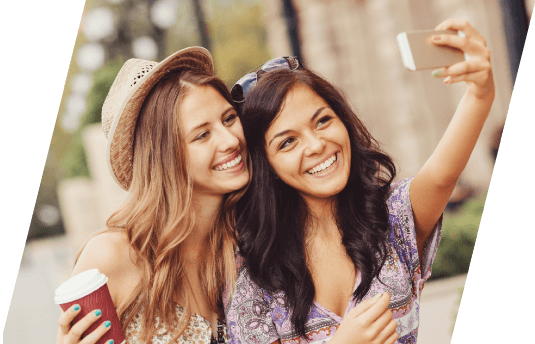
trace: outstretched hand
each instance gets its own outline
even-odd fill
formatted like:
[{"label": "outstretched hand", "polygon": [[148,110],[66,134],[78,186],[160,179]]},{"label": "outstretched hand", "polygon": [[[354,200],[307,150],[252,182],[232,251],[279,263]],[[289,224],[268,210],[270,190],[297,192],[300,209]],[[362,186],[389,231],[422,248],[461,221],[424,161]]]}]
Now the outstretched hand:
[{"label": "outstretched hand", "polygon": [[449,19],[436,26],[435,30],[439,31],[446,30],[451,30],[462,31],[463,35],[458,35],[440,34],[432,36],[431,42],[436,45],[447,46],[453,47],[459,49],[470,57],[467,61],[460,62],[448,67],[442,68],[433,72],[433,76],[444,78],[444,83],[449,84],[455,83],[463,81],[467,83],[468,87],[467,93],[471,94],[477,98],[482,99],[490,96],[494,96],[494,85],[490,60],[490,51],[487,47],[485,38],[465,20]]},{"label": "outstretched hand", "polygon": [[460,175],[465,167],[472,152],[491,108],[495,94],[494,84],[490,59],[490,52],[486,45],[484,37],[465,20],[448,19],[437,26],[435,30],[456,30],[464,32],[464,36],[441,34],[433,35],[431,41],[435,44],[457,48],[469,56],[468,60],[434,71],[433,76],[444,78],[446,85],[462,81],[466,82],[468,87],[446,131],[434,152],[412,181],[410,187],[410,197],[414,215],[418,250],[421,260],[424,246],[427,240],[444,210]]}]

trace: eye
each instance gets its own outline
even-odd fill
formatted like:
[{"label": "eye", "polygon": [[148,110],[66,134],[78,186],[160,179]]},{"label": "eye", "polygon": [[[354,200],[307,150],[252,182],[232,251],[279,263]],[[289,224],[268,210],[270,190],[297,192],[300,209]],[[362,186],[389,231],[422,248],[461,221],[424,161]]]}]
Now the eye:
[{"label": "eye", "polygon": [[328,115],[321,117],[316,124],[316,128],[323,126],[329,122],[333,117],[329,115]]},{"label": "eye", "polygon": [[290,137],[281,142],[281,143],[278,148],[278,150],[279,150],[283,149],[291,145],[295,140],[295,139]]},{"label": "eye", "polygon": [[228,116],[223,120],[223,124],[226,125],[232,124],[235,120],[236,120],[237,116],[236,114],[232,114]]},{"label": "eye", "polygon": [[200,141],[205,139],[211,134],[207,131],[200,133],[199,135],[195,137],[194,142],[196,141]]}]

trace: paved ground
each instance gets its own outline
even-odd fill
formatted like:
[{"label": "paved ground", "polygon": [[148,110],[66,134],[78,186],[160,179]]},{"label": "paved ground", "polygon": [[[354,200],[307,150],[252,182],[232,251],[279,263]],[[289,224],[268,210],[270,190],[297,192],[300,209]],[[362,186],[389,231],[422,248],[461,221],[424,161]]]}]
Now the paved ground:
[{"label": "paved ground", "polygon": [[450,344],[455,320],[461,295],[462,288],[465,284],[466,274],[454,277],[437,281],[427,282],[421,295],[420,312],[420,325],[418,339],[418,344]]},{"label": "paved ground", "polygon": [[[57,331],[57,320],[61,309],[53,303],[54,291],[58,285],[69,277],[72,264],[74,250],[69,249],[65,237],[50,239],[37,241],[30,244],[26,247],[6,322],[3,337],[3,344],[31,344],[54,343]],[[420,317],[419,344],[450,344],[454,318],[459,298],[459,288],[464,285],[465,275],[435,282],[427,282],[421,297]]]}]

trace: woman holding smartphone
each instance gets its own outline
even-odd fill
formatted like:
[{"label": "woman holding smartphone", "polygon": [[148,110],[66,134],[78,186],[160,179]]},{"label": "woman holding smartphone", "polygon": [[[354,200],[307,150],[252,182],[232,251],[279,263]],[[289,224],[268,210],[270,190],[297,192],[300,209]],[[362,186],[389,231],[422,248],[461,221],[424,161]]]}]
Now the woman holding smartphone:
[{"label": "woman holding smartphone", "polygon": [[[152,343],[156,344],[179,343],[220,343],[226,340],[221,295],[227,282],[235,279],[234,207],[240,191],[248,181],[247,152],[242,128],[227,87],[221,80],[215,77],[210,53],[206,49],[193,47],[177,52],[160,63],[134,59],[128,60],[117,75],[103,107],[103,128],[108,139],[107,154],[113,178],[131,195],[108,219],[106,229],[89,240],[77,260],[73,275],[96,267],[108,277],[108,287],[115,304],[128,344]],[[81,309],[79,305],[74,305],[60,316],[57,343],[94,343],[100,338],[105,338],[110,325],[107,321],[82,339],[81,334],[102,315],[97,309],[71,327],[71,322]]]},{"label": "woman holding smartphone", "polygon": [[466,82],[467,90],[445,134],[432,155],[415,177],[392,183],[396,169],[389,156],[384,153],[337,89],[293,58],[275,59],[239,80],[231,92],[236,102],[243,102],[240,112],[254,171],[247,191],[238,204],[237,230],[239,237],[238,275],[234,293],[224,296],[225,310],[232,343],[324,343],[415,343],[418,334],[419,295],[429,275],[441,235],[441,216],[456,183],[468,160],[495,98],[489,51],[482,36],[467,21],[447,20],[439,25],[435,30],[462,30],[467,37],[437,34],[433,38],[432,43],[457,48],[470,55],[470,59],[442,69],[433,75],[444,78],[446,84]]}]

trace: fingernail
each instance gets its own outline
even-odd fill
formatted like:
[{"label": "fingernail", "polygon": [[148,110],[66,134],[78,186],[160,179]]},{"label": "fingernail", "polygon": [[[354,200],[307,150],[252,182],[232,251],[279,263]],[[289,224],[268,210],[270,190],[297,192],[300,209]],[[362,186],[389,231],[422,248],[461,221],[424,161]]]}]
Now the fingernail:
[{"label": "fingernail", "polygon": [[449,84],[451,80],[451,77],[449,76],[445,78],[444,81],[445,84]]},{"label": "fingernail", "polygon": [[442,70],[441,69],[437,69],[432,72],[432,76],[436,78],[437,77],[441,76],[442,72]]},{"label": "fingernail", "polygon": [[109,340],[107,344],[113,344],[114,342],[114,340]]},{"label": "fingernail", "polygon": [[106,321],[105,323],[104,321],[104,327],[108,328],[109,327],[111,326],[111,322],[110,321]]},{"label": "fingernail", "polygon": [[379,293],[378,293],[376,294],[371,298],[373,299],[377,299],[381,297],[383,295]]},{"label": "fingernail", "polygon": [[431,38],[436,41],[437,41],[441,39],[441,36],[437,35],[436,35]]},{"label": "fingernail", "polygon": [[103,312],[99,309],[97,310],[96,310],[94,314],[96,315],[94,316],[98,316],[97,317],[101,315],[102,313]]},{"label": "fingernail", "polygon": [[77,304],[76,304],[73,309],[74,311],[78,311],[80,308],[81,307]]}]

